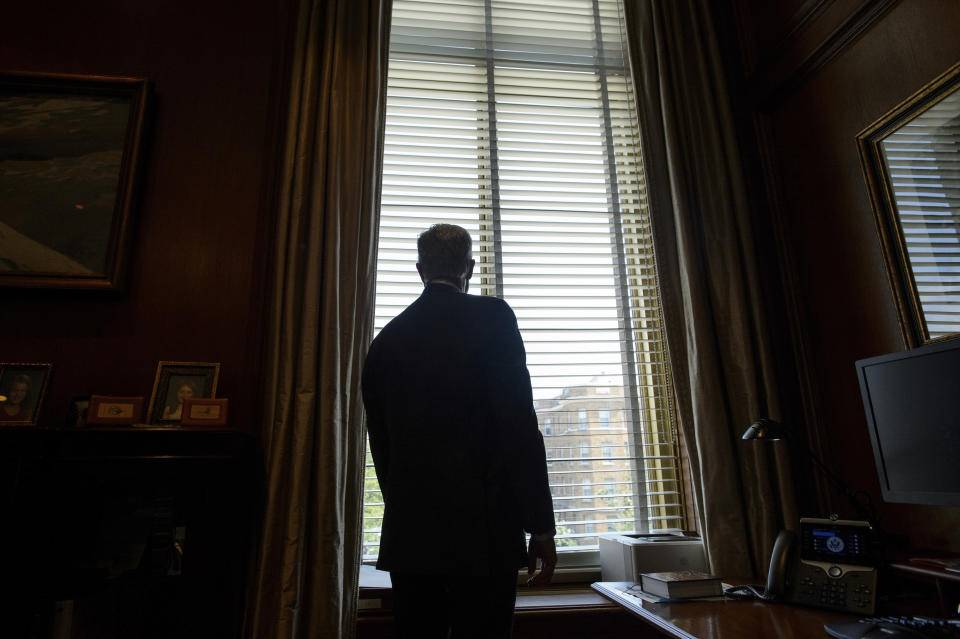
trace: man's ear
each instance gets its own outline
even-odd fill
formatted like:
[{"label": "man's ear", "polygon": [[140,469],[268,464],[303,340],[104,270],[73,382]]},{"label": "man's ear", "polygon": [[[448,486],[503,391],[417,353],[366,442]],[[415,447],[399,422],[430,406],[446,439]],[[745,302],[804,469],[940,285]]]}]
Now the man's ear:
[{"label": "man's ear", "polygon": [[467,268],[465,274],[465,280],[469,280],[472,276],[475,265],[475,260],[471,259],[467,265]]},{"label": "man's ear", "polygon": [[424,274],[421,264],[417,261],[416,266],[417,270],[421,280],[424,284],[426,284],[426,280]]}]

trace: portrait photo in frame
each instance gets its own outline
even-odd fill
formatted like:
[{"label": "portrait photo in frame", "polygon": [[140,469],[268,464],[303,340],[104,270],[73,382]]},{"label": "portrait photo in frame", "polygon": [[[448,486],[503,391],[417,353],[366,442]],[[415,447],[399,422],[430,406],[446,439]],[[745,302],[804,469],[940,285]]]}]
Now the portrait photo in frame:
[{"label": "portrait photo in frame", "polygon": [[0,402],[0,426],[19,425],[36,425],[53,366],[49,363],[0,363],[0,394],[3,398]]},{"label": "portrait photo in frame", "polygon": [[220,363],[160,361],[158,366],[150,403],[148,424],[175,425],[180,424],[184,398],[214,398],[218,381]]}]

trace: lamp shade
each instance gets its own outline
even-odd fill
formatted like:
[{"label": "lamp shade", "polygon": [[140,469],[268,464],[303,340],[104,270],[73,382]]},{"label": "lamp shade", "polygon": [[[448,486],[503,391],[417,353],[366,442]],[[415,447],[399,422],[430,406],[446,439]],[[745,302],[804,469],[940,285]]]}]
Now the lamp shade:
[{"label": "lamp shade", "polygon": [[783,425],[776,421],[766,418],[761,418],[749,426],[742,436],[742,440],[774,440],[787,439],[789,435],[788,431]]}]

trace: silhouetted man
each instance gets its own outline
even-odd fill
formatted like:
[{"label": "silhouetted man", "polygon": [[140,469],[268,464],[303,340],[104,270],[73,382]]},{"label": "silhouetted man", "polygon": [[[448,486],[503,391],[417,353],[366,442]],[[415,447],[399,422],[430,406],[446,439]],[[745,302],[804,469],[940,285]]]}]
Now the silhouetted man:
[{"label": "silhouetted man", "polygon": [[[466,295],[474,266],[469,233],[459,226],[438,223],[418,237],[418,271],[425,286],[421,296],[383,328],[370,347],[363,372],[363,391],[372,454],[385,503],[377,568],[391,572],[397,634],[402,637],[510,637],[512,630],[518,568],[525,565],[533,575],[538,559],[542,569],[527,582],[536,586],[550,582],[556,562],[554,513],[547,478],[545,452],[536,417],[523,346],[513,311],[499,298]],[[528,552],[523,531],[532,534]]]}]

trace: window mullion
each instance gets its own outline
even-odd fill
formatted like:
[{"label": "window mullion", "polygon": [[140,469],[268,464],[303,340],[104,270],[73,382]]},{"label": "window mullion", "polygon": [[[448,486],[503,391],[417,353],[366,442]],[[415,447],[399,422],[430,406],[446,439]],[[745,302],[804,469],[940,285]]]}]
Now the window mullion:
[{"label": "window mullion", "polygon": [[487,95],[487,111],[489,154],[490,201],[494,275],[494,285],[493,290],[496,297],[503,298],[504,294],[500,190],[495,79],[494,40],[492,17],[492,0],[484,0],[485,22],[486,81]]},{"label": "window mullion", "polygon": [[622,227],[622,220],[611,119],[606,63],[600,19],[598,0],[592,1],[597,61],[596,69],[601,86],[603,125],[603,134],[610,194],[610,221],[613,232],[614,268],[617,290],[616,298],[622,353],[622,367],[625,390],[625,398],[634,427],[628,429],[628,442],[635,454],[631,463],[634,480],[634,500],[633,507],[636,530],[645,533],[649,528],[647,517],[640,514],[646,504],[645,466],[640,424],[637,423],[640,417],[638,399],[636,353],[633,341],[630,295],[625,265],[625,257]]}]

